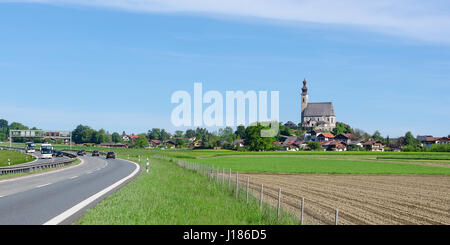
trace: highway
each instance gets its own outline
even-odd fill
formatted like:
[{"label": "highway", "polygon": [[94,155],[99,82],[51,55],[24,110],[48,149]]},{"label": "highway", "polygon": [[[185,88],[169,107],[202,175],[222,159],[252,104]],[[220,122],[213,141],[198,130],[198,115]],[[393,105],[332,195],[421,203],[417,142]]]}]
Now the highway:
[{"label": "highway", "polygon": [[70,224],[78,219],[87,210],[128,182],[139,172],[140,168],[138,165],[126,160],[116,159],[107,159],[103,156],[98,157],[84,156],[79,158],[83,161],[77,165],[53,171],[6,180],[0,180],[0,225],[28,225],[51,224]]}]

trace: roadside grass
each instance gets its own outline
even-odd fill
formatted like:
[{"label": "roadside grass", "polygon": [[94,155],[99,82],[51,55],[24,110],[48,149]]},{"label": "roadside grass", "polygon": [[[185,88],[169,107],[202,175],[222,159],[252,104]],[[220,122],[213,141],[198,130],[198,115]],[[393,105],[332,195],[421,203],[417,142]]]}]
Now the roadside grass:
[{"label": "roadside grass", "polygon": [[346,160],[328,160],[309,158],[286,158],[269,156],[263,157],[257,156],[253,157],[213,158],[203,159],[187,159],[185,160],[214,166],[240,172],[257,173],[299,173],[322,174],[433,174],[450,175],[450,168],[427,166],[399,163],[395,163]]},{"label": "roadside grass", "polygon": [[14,165],[29,162],[35,160],[35,157],[34,157],[30,155],[26,154],[16,151],[4,150],[0,150],[0,167],[10,166],[8,164],[8,159],[10,159],[11,166],[12,165]]},{"label": "roadside grass", "polygon": [[0,175],[0,180],[11,179],[11,178],[20,177],[28,175],[38,174],[41,173],[48,172],[59,169],[66,168],[71,166],[76,165],[81,162],[80,159],[78,159],[73,162],[62,167],[51,168],[40,170],[36,170],[32,172],[16,173],[7,174],[3,175]]},{"label": "roadside grass", "polygon": [[[143,153],[141,162],[142,172],[135,179],[104,200],[95,207],[87,211],[75,224],[104,225],[116,224],[127,225],[259,225],[294,224],[298,224],[296,218],[284,211],[280,219],[276,218],[276,209],[264,203],[263,211],[259,210],[257,198],[251,197],[247,205],[242,194],[237,200],[232,191],[215,182],[211,182],[207,177],[193,171],[182,168],[173,162],[154,158],[150,159],[149,173],[145,173],[145,166],[146,158],[152,155]],[[118,154],[123,159],[128,159],[128,154]],[[129,159],[138,163],[137,157],[133,156]]]}]

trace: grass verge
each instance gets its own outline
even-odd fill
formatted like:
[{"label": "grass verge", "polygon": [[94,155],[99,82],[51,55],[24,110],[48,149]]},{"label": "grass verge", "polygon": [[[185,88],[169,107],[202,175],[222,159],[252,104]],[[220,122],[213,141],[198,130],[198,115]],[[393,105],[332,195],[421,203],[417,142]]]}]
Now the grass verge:
[{"label": "grass verge", "polygon": [[[208,178],[196,172],[182,168],[173,162],[160,159],[151,158],[149,172],[146,174],[144,160],[141,164],[143,172],[132,181],[112,195],[108,197],[88,212],[74,224],[105,225],[115,224],[128,225],[260,225],[291,224],[299,223],[296,219],[285,211],[279,220],[276,216],[276,210],[266,204],[261,212],[254,196],[247,205],[242,196],[236,199],[231,191],[217,183],[210,182]],[[122,159],[127,159],[128,155],[120,155]],[[129,157],[133,161],[138,162],[136,157]],[[144,155],[143,160],[150,155]]]},{"label": "grass verge", "polygon": [[35,158],[33,156],[16,151],[4,150],[0,150],[0,167],[4,167],[9,166],[8,163],[8,159],[10,159],[11,166],[12,165],[14,165],[29,162],[35,160]]}]

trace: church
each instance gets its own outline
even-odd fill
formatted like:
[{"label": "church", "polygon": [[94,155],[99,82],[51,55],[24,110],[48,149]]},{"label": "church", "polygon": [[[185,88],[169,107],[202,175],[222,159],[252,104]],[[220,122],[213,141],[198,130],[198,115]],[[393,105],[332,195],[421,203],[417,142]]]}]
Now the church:
[{"label": "church", "polygon": [[303,129],[310,130],[332,131],[336,126],[336,117],[334,111],[333,106],[331,102],[317,102],[313,103],[308,101],[308,90],[306,86],[306,79],[304,79],[303,84],[301,96],[301,125]]}]

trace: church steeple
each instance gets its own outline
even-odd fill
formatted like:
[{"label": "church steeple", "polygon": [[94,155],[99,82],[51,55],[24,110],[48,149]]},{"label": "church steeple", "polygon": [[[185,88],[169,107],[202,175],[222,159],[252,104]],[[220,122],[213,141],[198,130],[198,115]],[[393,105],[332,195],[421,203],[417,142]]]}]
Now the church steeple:
[{"label": "church steeple", "polygon": [[306,77],[303,81],[302,94],[307,94],[307,90],[308,90],[306,86]]},{"label": "church steeple", "polygon": [[308,105],[308,97],[307,90],[308,90],[306,86],[306,77],[303,81],[303,84],[301,98],[301,121],[303,125],[304,119],[304,112]]}]

